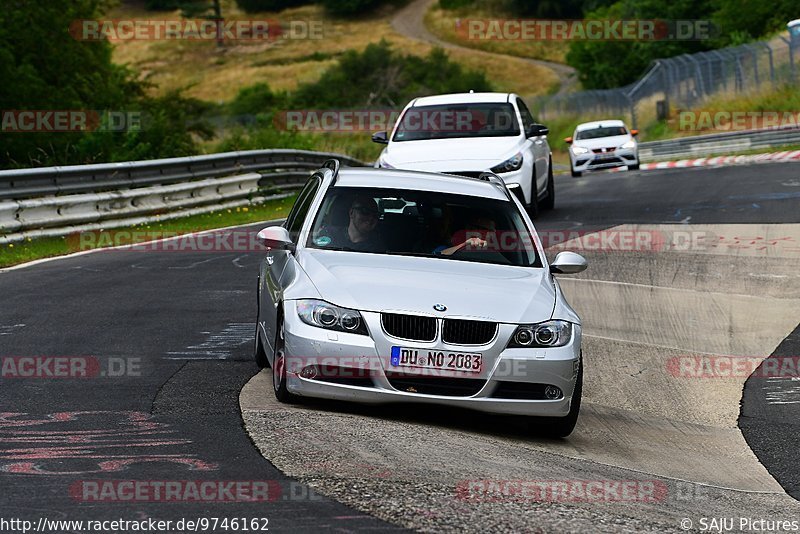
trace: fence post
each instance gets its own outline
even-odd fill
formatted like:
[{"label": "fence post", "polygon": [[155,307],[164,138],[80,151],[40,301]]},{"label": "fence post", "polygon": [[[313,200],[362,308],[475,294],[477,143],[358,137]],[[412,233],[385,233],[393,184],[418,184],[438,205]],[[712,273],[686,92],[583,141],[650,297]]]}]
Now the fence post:
[{"label": "fence post", "polygon": [[787,44],[788,48],[790,65],[791,79],[792,83],[795,83],[796,77],[795,67],[794,62],[792,41],[788,40],[785,37],[781,36],[779,37]]}]

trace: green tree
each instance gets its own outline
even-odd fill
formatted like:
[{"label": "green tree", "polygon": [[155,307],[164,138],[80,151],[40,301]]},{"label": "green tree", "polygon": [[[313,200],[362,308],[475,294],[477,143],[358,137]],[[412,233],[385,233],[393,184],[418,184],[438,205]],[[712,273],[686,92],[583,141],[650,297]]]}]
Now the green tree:
[{"label": "green tree", "polygon": [[[0,110],[109,110],[122,109],[131,99],[141,95],[141,89],[127,69],[113,64],[111,60],[111,47],[106,41],[82,42],[70,34],[70,25],[77,20],[98,18],[106,4],[103,0],[17,0],[0,11],[0,91]],[[0,167],[63,162],[73,151],[72,146],[84,135],[80,133],[24,133],[0,132]]]},{"label": "green tree", "polygon": [[[567,63],[578,69],[580,81],[586,89],[600,89],[617,87],[631,83],[640,77],[654,59],[707,50],[713,47],[713,42],[709,40],[657,40],[624,41],[618,40],[572,41],[567,56]],[[586,14],[586,19],[609,20],[661,20],[666,21],[708,19],[713,12],[710,2],[699,2],[691,0],[620,0],[611,5],[599,8]]]},{"label": "green tree", "polygon": [[326,108],[368,106],[374,107],[385,106],[398,108],[414,97],[433,94],[459,92],[471,90],[480,91],[491,90],[491,85],[482,72],[465,70],[459,65],[451,61],[441,49],[435,49],[427,57],[405,56],[392,49],[388,42],[383,39],[380,43],[368,45],[362,52],[352,51],[345,53],[336,65],[328,69],[317,82],[301,85],[290,99],[293,106],[300,108]]}]

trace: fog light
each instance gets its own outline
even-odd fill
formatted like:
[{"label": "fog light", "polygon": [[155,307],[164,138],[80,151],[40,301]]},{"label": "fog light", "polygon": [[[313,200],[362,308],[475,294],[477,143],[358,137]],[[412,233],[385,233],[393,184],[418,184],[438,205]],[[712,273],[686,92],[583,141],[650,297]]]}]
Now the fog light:
[{"label": "fog light", "polygon": [[317,367],[313,365],[309,366],[303,368],[300,373],[300,377],[306,379],[312,379],[316,378],[317,374]]},{"label": "fog light", "polygon": [[557,387],[549,385],[545,389],[545,397],[550,400],[558,399],[562,397],[562,391]]}]

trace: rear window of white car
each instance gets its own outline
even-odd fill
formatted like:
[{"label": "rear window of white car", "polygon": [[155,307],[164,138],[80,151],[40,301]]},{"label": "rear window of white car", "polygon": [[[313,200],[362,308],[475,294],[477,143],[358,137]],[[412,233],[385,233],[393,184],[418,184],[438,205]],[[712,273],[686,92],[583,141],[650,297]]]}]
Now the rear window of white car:
[{"label": "rear window of white car", "polygon": [[575,140],[585,140],[616,136],[625,135],[629,134],[624,126],[612,126],[608,127],[601,127],[578,131],[575,136]]},{"label": "rear window of white car", "polygon": [[521,132],[514,107],[508,103],[477,103],[475,104],[456,104],[412,107],[401,117],[393,138],[394,142],[471,137],[493,137],[516,136]]},{"label": "rear window of white car", "polygon": [[508,201],[445,193],[379,188],[333,187],[328,191],[316,216],[306,246],[312,248],[364,253],[377,253],[410,256],[433,257],[451,261],[464,261],[530,267],[542,267],[532,234],[528,230],[516,205]]}]

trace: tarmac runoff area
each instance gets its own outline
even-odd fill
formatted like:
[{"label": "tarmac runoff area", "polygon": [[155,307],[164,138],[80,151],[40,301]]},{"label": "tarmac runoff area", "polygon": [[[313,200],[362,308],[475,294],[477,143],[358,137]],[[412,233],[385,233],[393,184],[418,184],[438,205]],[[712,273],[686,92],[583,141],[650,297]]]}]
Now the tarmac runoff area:
[{"label": "tarmac runoff area", "polygon": [[759,521],[799,520],[800,503],[789,497],[751,451],[737,426],[744,383],[752,371],[796,328],[800,320],[800,224],[625,225],[601,231],[648,232],[669,236],[678,231],[707,237],[691,246],[662,247],[657,250],[591,250],[575,240],[548,249],[550,259],[561,249],[577,249],[588,258],[590,269],[578,276],[557,278],[569,301],[583,318],[585,371],[584,404],[576,431],[564,441],[531,437],[523,420],[434,407],[419,413],[404,405],[378,408],[310,400],[298,406],[281,405],[274,399],[269,369],[255,376],[241,391],[240,405],[247,430],[265,458],[288,475],[309,484],[316,491],[382,519],[417,530],[482,532],[488,529],[524,532],[601,531],[605,532],[680,531],[709,525],[712,518],[732,518],[736,531],[770,526]]}]

